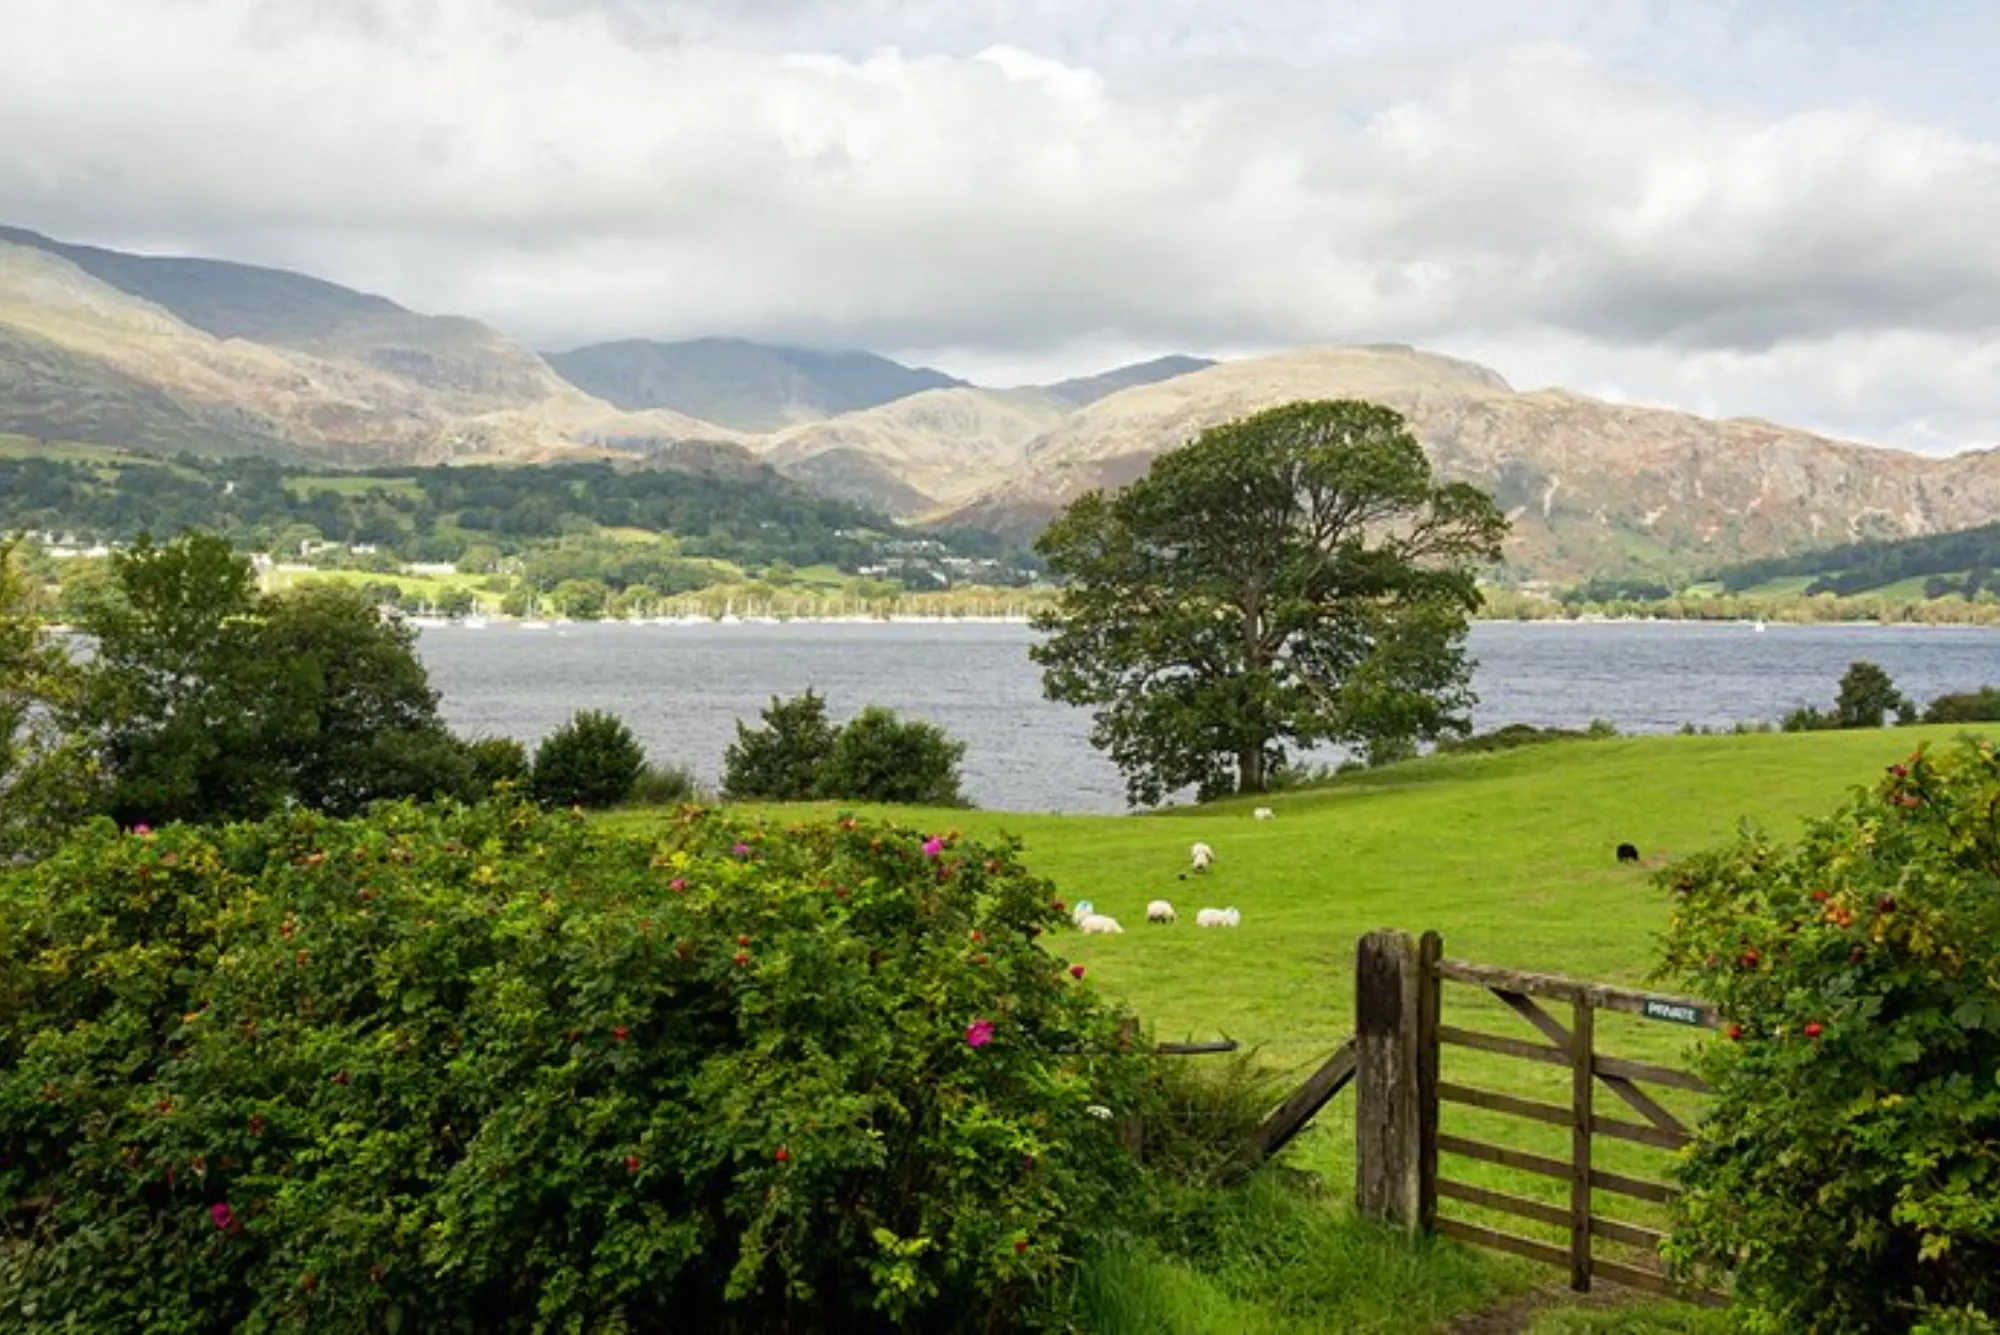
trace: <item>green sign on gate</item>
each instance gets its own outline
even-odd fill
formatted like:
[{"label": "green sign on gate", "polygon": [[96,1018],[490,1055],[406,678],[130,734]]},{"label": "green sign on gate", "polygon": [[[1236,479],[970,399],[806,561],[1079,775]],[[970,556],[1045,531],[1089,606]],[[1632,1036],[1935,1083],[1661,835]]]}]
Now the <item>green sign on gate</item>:
[{"label": "green sign on gate", "polygon": [[1694,1006],[1648,998],[1644,1003],[1643,1012],[1646,1018],[1671,1022],[1692,1026],[1700,1026],[1704,1023],[1701,1009]]}]

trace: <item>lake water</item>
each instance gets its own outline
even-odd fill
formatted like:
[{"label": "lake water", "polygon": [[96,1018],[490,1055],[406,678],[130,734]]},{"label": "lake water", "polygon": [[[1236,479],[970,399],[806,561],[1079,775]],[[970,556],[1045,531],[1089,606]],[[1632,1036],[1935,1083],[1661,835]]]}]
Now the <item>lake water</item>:
[{"label": "lake water", "polygon": [[[873,624],[642,625],[579,623],[547,630],[438,628],[424,631],[419,645],[450,722],[466,734],[512,736],[531,744],[580,708],[608,709],[627,721],[656,760],[684,763],[713,783],[738,718],[752,721],[771,696],[817,689],[837,720],[872,702],[936,722],[969,744],[964,770],[966,793],[978,806],[999,809],[1110,813],[1125,809],[1119,774],[1088,743],[1089,715],[1042,699],[1038,672],[1025,656],[1033,633],[1022,625],[915,623]],[[1472,632],[1480,729],[1511,722],[1574,727],[1602,717],[1626,732],[1671,731],[1686,722],[1713,726],[1778,716],[1799,704],[1830,704],[1841,672],[1856,658],[1879,662],[1916,701],[2000,681],[2000,628],[1771,626],[1766,633],[1727,623],[1481,623]]]}]

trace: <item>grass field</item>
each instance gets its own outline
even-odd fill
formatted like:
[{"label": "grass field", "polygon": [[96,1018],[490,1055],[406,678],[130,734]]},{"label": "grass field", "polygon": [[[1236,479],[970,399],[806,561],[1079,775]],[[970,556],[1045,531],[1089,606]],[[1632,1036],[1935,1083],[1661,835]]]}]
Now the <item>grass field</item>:
[{"label": "grass field", "polygon": [[[1357,939],[1374,928],[1441,931],[1450,957],[1627,983],[1647,983],[1668,914],[1667,894],[1651,885],[1651,867],[1730,839],[1743,819],[1788,838],[1922,742],[1945,744],[1961,730],[1934,727],[1868,732],[1641,738],[1555,744],[1490,755],[1437,758],[1348,776],[1323,789],[1147,816],[1093,817],[938,811],[872,812],[926,830],[1023,839],[1026,860],[1071,903],[1087,898],[1127,928],[1121,937],[1062,936],[1052,948],[1088,966],[1091,983],[1133,1006],[1161,1039],[1234,1037],[1292,1076],[1312,1068],[1352,1030],[1352,960]],[[1392,1283],[1381,1319],[1364,1301],[1324,1328],[1251,1313],[1225,1275],[1132,1256],[1102,1297],[1136,1313],[1129,1330],[1426,1330]],[[1324,1181],[1334,1202],[1351,1189],[1352,1103],[1343,1095],[1286,1154],[1286,1161]],[[1567,1072],[1451,1048],[1444,1056],[1446,1078],[1567,1105]],[[1598,1048],[1618,1056],[1682,1065],[1695,1031],[1603,1014]],[[1447,1105],[1443,1129],[1566,1158],[1568,1131]],[[1652,1332],[1711,1330],[1707,1319],[1670,1306],[1651,1313],[1551,1314],[1534,1330]],[[1454,985],[1444,995],[1448,1022],[1525,1038],[1533,1033],[1497,1003]],[[1561,1185],[1447,1158],[1448,1175],[1558,1204]],[[1599,1146],[1602,1167],[1657,1179],[1667,1167],[1663,1151],[1611,1142]],[[1196,930],[1192,917],[1201,906],[1240,908],[1237,930]],[[1642,1204],[1600,1197],[1599,1208],[1636,1224],[1659,1226],[1663,1218]],[[1500,1290],[1549,1275],[1496,1260],[1486,1272]],[[1143,908],[1154,897],[1173,900],[1182,920],[1174,927],[1147,927]],[[1198,839],[1215,848],[1215,868],[1204,877],[1186,873],[1189,844]],[[1457,1216],[1555,1240],[1536,1226],[1456,1207]],[[605,817],[616,826],[641,833],[660,816],[639,810]],[[1302,1264],[1280,1282],[1317,1289],[1322,1261]],[[751,809],[744,813],[786,821],[830,807]],[[1647,866],[1619,866],[1613,852],[1621,841],[1637,845]],[[1275,821],[1253,822],[1251,808],[1273,806]],[[1444,1269],[1438,1282],[1466,1287]]]}]

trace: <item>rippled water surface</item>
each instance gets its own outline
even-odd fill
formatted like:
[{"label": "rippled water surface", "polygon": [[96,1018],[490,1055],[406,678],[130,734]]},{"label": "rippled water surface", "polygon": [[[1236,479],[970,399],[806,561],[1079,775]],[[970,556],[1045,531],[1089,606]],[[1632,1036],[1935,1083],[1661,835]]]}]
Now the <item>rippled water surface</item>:
[{"label": "rippled water surface", "polygon": [[[874,702],[939,723],[969,744],[964,770],[969,797],[985,808],[1090,812],[1123,810],[1123,787],[1115,770],[1088,743],[1088,715],[1041,699],[1038,672],[1025,656],[1033,634],[1021,625],[881,624],[639,625],[582,623],[543,630],[442,628],[425,631],[419,644],[448,717],[462,732],[536,740],[579,708],[609,709],[627,720],[656,759],[683,762],[713,781],[737,718],[752,719],[770,697],[814,688],[827,697],[837,718]],[[1571,726],[1604,717],[1625,731],[1671,731],[1684,722],[1713,725],[1777,716],[1800,703],[1830,703],[1840,674],[1856,658],[1877,661],[1915,699],[2000,681],[2000,629],[1865,626],[1773,627],[1763,634],[1735,624],[1486,623],[1472,631],[1481,729],[1508,722]]]}]

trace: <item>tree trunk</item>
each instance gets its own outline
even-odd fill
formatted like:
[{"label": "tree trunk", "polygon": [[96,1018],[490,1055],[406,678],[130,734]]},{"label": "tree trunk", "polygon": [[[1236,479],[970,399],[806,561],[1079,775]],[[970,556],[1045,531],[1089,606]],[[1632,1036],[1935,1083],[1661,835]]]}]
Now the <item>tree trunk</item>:
[{"label": "tree trunk", "polygon": [[1238,758],[1239,774],[1238,793],[1243,794],[1262,794],[1266,789],[1265,755],[1262,745],[1240,749]]}]

